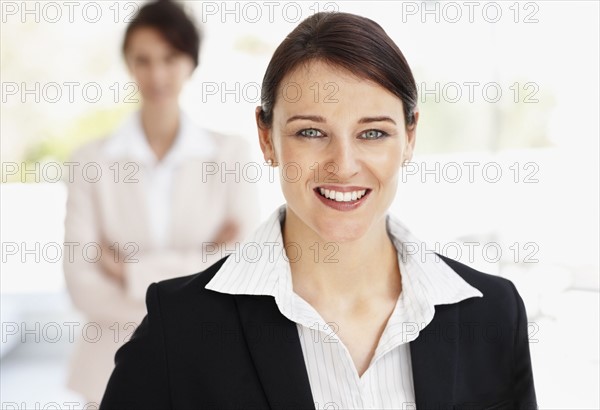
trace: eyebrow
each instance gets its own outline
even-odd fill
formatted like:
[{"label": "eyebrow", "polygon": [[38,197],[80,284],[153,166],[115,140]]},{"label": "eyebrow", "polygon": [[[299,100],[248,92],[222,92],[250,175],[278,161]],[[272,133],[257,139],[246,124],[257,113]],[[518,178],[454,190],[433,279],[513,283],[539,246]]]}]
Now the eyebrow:
[{"label": "eyebrow", "polygon": [[390,117],[386,116],[378,116],[376,117],[365,117],[360,119],[359,122],[361,124],[375,122],[390,122],[396,126],[396,122]]},{"label": "eyebrow", "polygon": [[291,117],[286,121],[286,125],[293,121],[298,120],[309,120],[320,123],[324,123],[326,122],[324,118],[320,116],[310,115],[295,115]]},{"label": "eyebrow", "polygon": [[[287,119],[286,124],[298,120],[308,120],[320,123],[324,123],[326,122],[325,118],[321,116],[311,115],[295,115]],[[389,122],[395,125],[397,124],[391,117],[385,116],[379,116],[375,117],[365,117],[361,118],[358,122],[360,124],[364,124],[374,122]]]}]

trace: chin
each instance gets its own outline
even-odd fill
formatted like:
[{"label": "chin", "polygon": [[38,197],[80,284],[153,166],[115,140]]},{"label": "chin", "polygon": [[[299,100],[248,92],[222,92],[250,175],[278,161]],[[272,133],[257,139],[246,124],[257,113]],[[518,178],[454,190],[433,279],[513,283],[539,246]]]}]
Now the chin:
[{"label": "chin", "polygon": [[325,220],[317,221],[317,232],[324,241],[342,243],[354,241],[364,236],[368,228],[366,221],[363,220],[359,221],[348,221],[344,222],[341,220],[336,221],[329,218]]},{"label": "chin", "polygon": [[160,96],[162,97],[157,97],[153,98],[145,99],[146,102],[156,106],[167,106],[173,104],[174,101],[177,101],[171,96]]}]

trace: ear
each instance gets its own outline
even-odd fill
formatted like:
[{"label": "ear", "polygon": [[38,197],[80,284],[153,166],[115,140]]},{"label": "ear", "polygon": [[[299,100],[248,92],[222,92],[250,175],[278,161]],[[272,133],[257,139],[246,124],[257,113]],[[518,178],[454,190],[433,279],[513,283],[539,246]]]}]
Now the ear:
[{"label": "ear", "polygon": [[404,156],[403,161],[410,161],[412,158],[416,142],[416,134],[417,126],[419,118],[419,110],[417,106],[414,111],[414,122],[411,126],[406,129],[407,137]]},{"label": "ear", "polygon": [[277,161],[274,154],[275,151],[272,142],[271,129],[261,122],[260,115],[262,108],[261,106],[257,106],[255,110],[255,118],[257,126],[260,147],[266,163],[267,159],[272,159],[275,164]]}]

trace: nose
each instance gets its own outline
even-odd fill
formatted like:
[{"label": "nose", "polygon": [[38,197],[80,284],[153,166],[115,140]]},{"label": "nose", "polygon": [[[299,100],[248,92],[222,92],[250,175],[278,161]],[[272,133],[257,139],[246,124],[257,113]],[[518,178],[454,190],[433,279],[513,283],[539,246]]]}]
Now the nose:
[{"label": "nose", "polygon": [[156,88],[160,88],[164,83],[166,79],[168,74],[165,65],[160,63],[154,62],[150,67],[150,78],[152,87]]},{"label": "nose", "polygon": [[345,136],[337,136],[331,139],[328,155],[328,161],[324,164],[324,168],[330,180],[333,180],[339,183],[343,183],[352,179],[360,170],[360,163],[359,153],[353,138]]}]

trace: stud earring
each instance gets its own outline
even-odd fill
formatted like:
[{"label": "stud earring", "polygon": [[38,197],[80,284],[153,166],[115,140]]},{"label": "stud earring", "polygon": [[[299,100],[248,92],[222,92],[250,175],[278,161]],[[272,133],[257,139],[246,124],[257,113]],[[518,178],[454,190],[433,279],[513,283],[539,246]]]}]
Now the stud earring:
[{"label": "stud earring", "polygon": [[271,167],[273,163],[272,159],[269,158],[266,162],[268,166],[269,166]]}]

